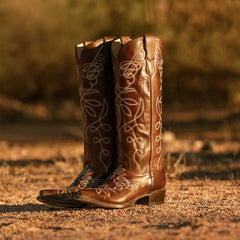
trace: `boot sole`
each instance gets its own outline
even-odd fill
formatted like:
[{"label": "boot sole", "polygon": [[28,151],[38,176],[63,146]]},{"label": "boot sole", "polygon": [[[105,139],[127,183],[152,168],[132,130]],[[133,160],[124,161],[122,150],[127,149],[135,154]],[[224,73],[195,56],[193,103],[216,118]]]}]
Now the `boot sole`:
[{"label": "boot sole", "polygon": [[166,189],[160,189],[162,190],[155,191],[150,194],[139,197],[135,199],[131,202],[126,204],[122,204],[108,203],[90,199],[80,199],[79,201],[86,204],[98,207],[105,208],[115,208],[119,209],[126,208],[132,206],[136,204],[145,205],[150,205],[148,206],[163,204],[164,202],[166,191]]},{"label": "boot sole", "polygon": [[73,208],[86,207],[87,205],[87,204],[75,201],[64,201],[56,199],[53,199],[48,196],[39,196],[38,195],[37,200],[45,204],[52,205],[52,206],[56,206],[68,208]]}]

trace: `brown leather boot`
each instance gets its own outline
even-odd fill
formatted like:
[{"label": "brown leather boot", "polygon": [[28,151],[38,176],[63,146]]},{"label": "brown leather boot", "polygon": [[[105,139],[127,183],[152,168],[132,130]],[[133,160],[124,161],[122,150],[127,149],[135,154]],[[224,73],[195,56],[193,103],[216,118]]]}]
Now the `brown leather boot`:
[{"label": "brown leather boot", "polygon": [[80,101],[83,114],[84,144],[84,149],[83,170],[70,186],[66,188],[41,190],[37,199],[42,202],[53,205],[68,207],[77,207],[83,205],[78,201],[71,200],[71,191],[76,188],[79,189],[83,188],[96,187],[103,183],[109,175],[111,173],[116,169],[116,133],[115,126],[114,95],[114,85],[113,70],[110,46],[114,38],[106,37],[105,38],[97,40],[93,42],[84,42],[76,46],[76,58],[79,83]]},{"label": "brown leather boot", "polygon": [[163,53],[163,45],[160,38],[149,35],[145,35],[133,40],[125,37],[114,41],[112,45],[112,53],[115,77],[115,105],[117,128],[117,170],[115,170],[104,184],[97,188],[91,188],[79,190],[72,194],[73,200],[100,207],[109,208],[122,208],[130,206],[138,202],[153,204],[158,204],[164,202],[165,190],[165,175],[163,165],[162,136],[162,75]]}]

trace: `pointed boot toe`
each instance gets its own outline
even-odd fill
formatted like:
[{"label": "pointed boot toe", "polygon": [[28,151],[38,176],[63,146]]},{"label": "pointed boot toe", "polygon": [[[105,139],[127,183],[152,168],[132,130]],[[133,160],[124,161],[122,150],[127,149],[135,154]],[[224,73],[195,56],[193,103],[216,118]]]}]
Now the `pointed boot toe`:
[{"label": "pointed boot toe", "polygon": [[68,192],[63,193],[59,194],[45,195],[39,195],[37,198],[37,200],[43,203],[50,205],[52,205],[64,207],[71,207],[69,208],[76,207],[85,207],[88,205],[78,201],[74,200],[73,196],[74,197],[78,196],[78,192],[76,193],[75,191],[77,190],[72,190],[72,193],[68,188]]},{"label": "pointed boot toe", "polygon": [[41,197],[51,195],[55,195],[59,194],[60,190],[61,189],[44,189],[39,191],[39,196]]}]

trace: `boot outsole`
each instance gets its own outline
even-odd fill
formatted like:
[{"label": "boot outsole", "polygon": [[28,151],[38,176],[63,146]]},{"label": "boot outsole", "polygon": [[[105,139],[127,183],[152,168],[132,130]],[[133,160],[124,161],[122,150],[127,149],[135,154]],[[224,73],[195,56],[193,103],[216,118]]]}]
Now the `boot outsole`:
[{"label": "boot outsole", "polygon": [[68,208],[79,208],[86,207],[87,205],[87,204],[79,202],[80,201],[74,201],[74,200],[72,201],[62,200],[54,198],[54,199],[49,196],[39,196],[38,195],[37,200],[45,204],[52,205],[52,206],[56,206]]},{"label": "boot outsole", "polygon": [[110,209],[116,208],[117,209],[121,209],[133,206],[136,204],[144,205],[148,205],[150,206],[155,205],[159,205],[164,203],[165,196],[166,192],[166,189],[163,189],[152,192],[151,194],[150,194],[139,197],[133,200],[132,202],[124,204],[109,203],[95,200],[93,199],[89,199],[79,198],[79,201],[76,197],[75,200],[89,205],[92,206]]}]

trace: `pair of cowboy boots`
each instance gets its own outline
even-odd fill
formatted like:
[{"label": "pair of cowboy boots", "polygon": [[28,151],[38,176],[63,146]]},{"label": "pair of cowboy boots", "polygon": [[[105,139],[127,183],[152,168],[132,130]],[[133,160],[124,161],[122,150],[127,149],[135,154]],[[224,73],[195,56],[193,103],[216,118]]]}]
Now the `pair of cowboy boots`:
[{"label": "pair of cowboy boots", "polygon": [[44,203],[66,207],[79,207],[85,204],[107,208],[122,208],[130,206],[136,203],[149,204],[158,204],[164,202],[165,190],[165,175],[163,165],[162,136],[162,89],[163,45],[160,38],[148,34],[132,40],[128,37],[123,37],[116,39],[108,37],[92,42],[84,42],[76,46],[76,57],[79,80],[80,101],[83,113],[84,149],[83,170],[71,185],[66,188],[41,190],[37,199]]}]

